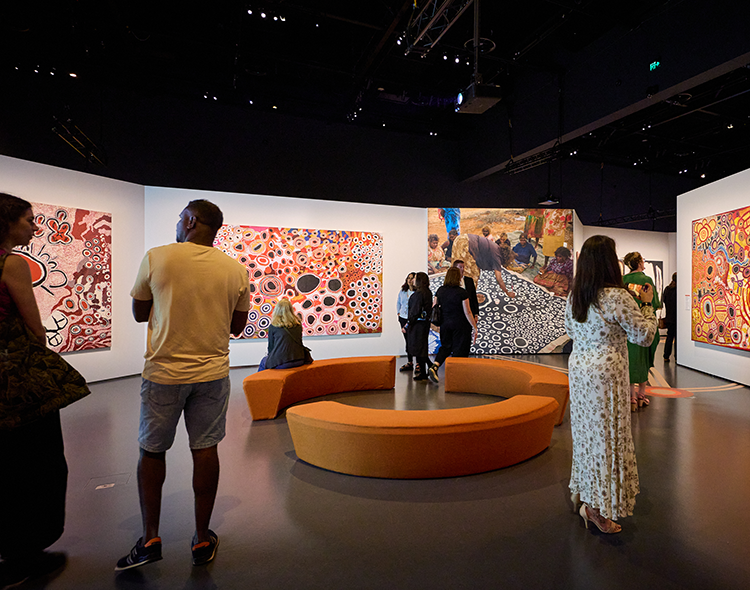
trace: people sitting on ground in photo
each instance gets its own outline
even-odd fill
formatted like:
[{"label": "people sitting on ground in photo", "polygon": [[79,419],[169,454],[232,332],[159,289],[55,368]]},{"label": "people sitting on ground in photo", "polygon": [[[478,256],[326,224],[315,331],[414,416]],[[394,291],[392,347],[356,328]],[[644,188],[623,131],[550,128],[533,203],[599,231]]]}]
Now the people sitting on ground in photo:
[{"label": "people sitting on ground in photo", "polygon": [[313,362],[309,349],[302,344],[302,326],[288,298],[281,298],[274,309],[268,332],[268,354],[261,360],[258,370],[259,372],[267,369],[285,369],[297,367]]},{"label": "people sitting on ground in photo", "polygon": [[500,236],[495,242],[500,250],[500,255],[502,266],[508,270],[519,273],[523,272],[524,269],[515,263],[515,257],[511,247],[511,243],[505,232],[501,232]]},{"label": "people sitting on ground in photo", "polygon": [[519,237],[519,242],[512,248],[515,255],[515,264],[525,269],[536,264],[537,256],[536,248],[528,241],[527,235],[522,233]]},{"label": "people sitting on ground in photo", "polygon": [[495,237],[491,234],[491,230],[489,226],[484,226],[481,231],[482,231],[482,236],[492,241],[495,241]]},{"label": "people sitting on ground in photo", "polygon": [[494,241],[500,246],[506,246],[511,249],[511,242],[506,232],[502,232],[498,235],[500,236]]},{"label": "people sitting on ground in photo", "polygon": [[441,271],[447,264],[445,260],[445,254],[443,250],[439,245],[439,240],[438,235],[433,233],[428,236],[428,271],[430,275]]},{"label": "people sitting on ground in photo", "polygon": [[573,274],[573,263],[570,250],[562,245],[555,252],[555,258],[539,271],[539,274],[533,279],[535,283],[547,289],[557,295],[563,297],[567,296],[572,284]]},{"label": "people sitting on ground in photo", "polygon": [[458,234],[457,230],[453,229],[448,233],[448,239],[440,246],[444,252],[446,262],[452,262],[452,250],[454,241]]}]

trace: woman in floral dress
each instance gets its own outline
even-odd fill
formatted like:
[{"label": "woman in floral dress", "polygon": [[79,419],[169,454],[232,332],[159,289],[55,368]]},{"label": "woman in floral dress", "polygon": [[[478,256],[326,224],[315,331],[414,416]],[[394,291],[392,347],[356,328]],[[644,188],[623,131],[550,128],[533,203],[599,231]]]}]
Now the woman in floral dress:
[{"label": "woman in floral dress", "polygon": [[570,483],[571,499],[575,506],[582,501],[579,512],[586,525],[591,522],[604,533],[618,533],[622,528],[613,521],[632,514],[639,488],[639,482],[631,430],[631,423],[627,341],[631,340],[645,346],[649,345],[657,331],[657,320],[650,304],[654,292],[646,286],[640,296],[645,305],[641,310],[623,285],[614,240],[605,236],[592,236],[583,244],[572,289],[566,306],[565,323],[567,333],[573,340],[573,349],[569,359],[570,404],[573,457]]}]

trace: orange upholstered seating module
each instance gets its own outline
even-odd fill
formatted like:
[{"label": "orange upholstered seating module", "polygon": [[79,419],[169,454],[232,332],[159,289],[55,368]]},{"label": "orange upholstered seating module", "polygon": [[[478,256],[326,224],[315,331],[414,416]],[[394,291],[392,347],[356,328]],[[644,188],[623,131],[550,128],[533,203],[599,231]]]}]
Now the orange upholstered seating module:
[{"label": "orange upholstered seating module", "polygon": [[373,356],[371,357],[351,357],[315,361],[311,364],[296,368],[280,370],[269,369],[250,375],[243,380],[243,388],[253,420],[274,419],[280,411],[297,402],[333,393],[354,391],[392,389],[395,385],[396,356]]},{"label": "orange upholstered seating module", "polygon": [[498,359],[468,358],[459,358],[449,357],[445,364],[445,392],[461,392],[493,395],[508,398],[518,395],[545,396],[554,398],[560,404],[556,424],[562,423],[569,396],[568,375],[550,368],[532,364]]},{"label": "orange upholstered seating module", "polygon": [[322,468],[351,475],[399,479],[452,477],[485,472],[515,464],[537,455],[549,446],[558,410],[558,403],[552,398],[520,395],[508,400],[482,406],[443,410],[409,411],[374,409],[350,406],[330,401],[321,401],[289,408],[286,415],[297,456],[302,460]]}]

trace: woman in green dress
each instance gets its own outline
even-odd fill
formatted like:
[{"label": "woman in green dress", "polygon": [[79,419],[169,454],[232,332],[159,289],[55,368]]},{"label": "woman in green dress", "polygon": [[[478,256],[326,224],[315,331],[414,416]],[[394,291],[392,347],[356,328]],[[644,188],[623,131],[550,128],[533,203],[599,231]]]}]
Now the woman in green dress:
[{"label": "woman in green dress", "polygon": [[[645,394],[649,371],[654,365],[655,352],[659,342],[658,334],[650,346],[645,347],[634,344],[628,341],[629,371],[631,403],[631,411],[635,411],[640,407],[649,406],[649,400]],[[655,310],[660,309],[661,305],[652,280],[643,272],[645,265],[643,257],[637,252],[630,252],[624,258],[624,263],[631,272],[623,277],[623,282],[634,297],[639,306],[643,305],[639,295],[643,285],[648,284],[654,294],[652,304]]]}]

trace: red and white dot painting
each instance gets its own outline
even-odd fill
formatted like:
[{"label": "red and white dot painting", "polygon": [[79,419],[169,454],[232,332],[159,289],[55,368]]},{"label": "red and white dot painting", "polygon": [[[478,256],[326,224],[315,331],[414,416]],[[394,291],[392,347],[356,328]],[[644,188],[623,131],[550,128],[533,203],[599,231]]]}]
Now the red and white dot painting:
[{"label": "red and white dot painting", "polygon": [[112,214],[64,206],[38,203],[32,203],[37,231],[27,247],[18,248],[13,251],[25,259],[31,270],[34,292],[46,332],[48,346],[59,353],[111,347],[112,301],[111,236]]},{"label": "red and white dot painting", "polygon": [[301,319],[304,336],[346,335],[382,332],[382,305],[383,237],[375,232],[223,225],[217,235],[213,245],[246,266],[249,272],[251,305],[242,338],[263,338],[267,336],[273,310],[277,301],[284,296],[288,298]]}]

